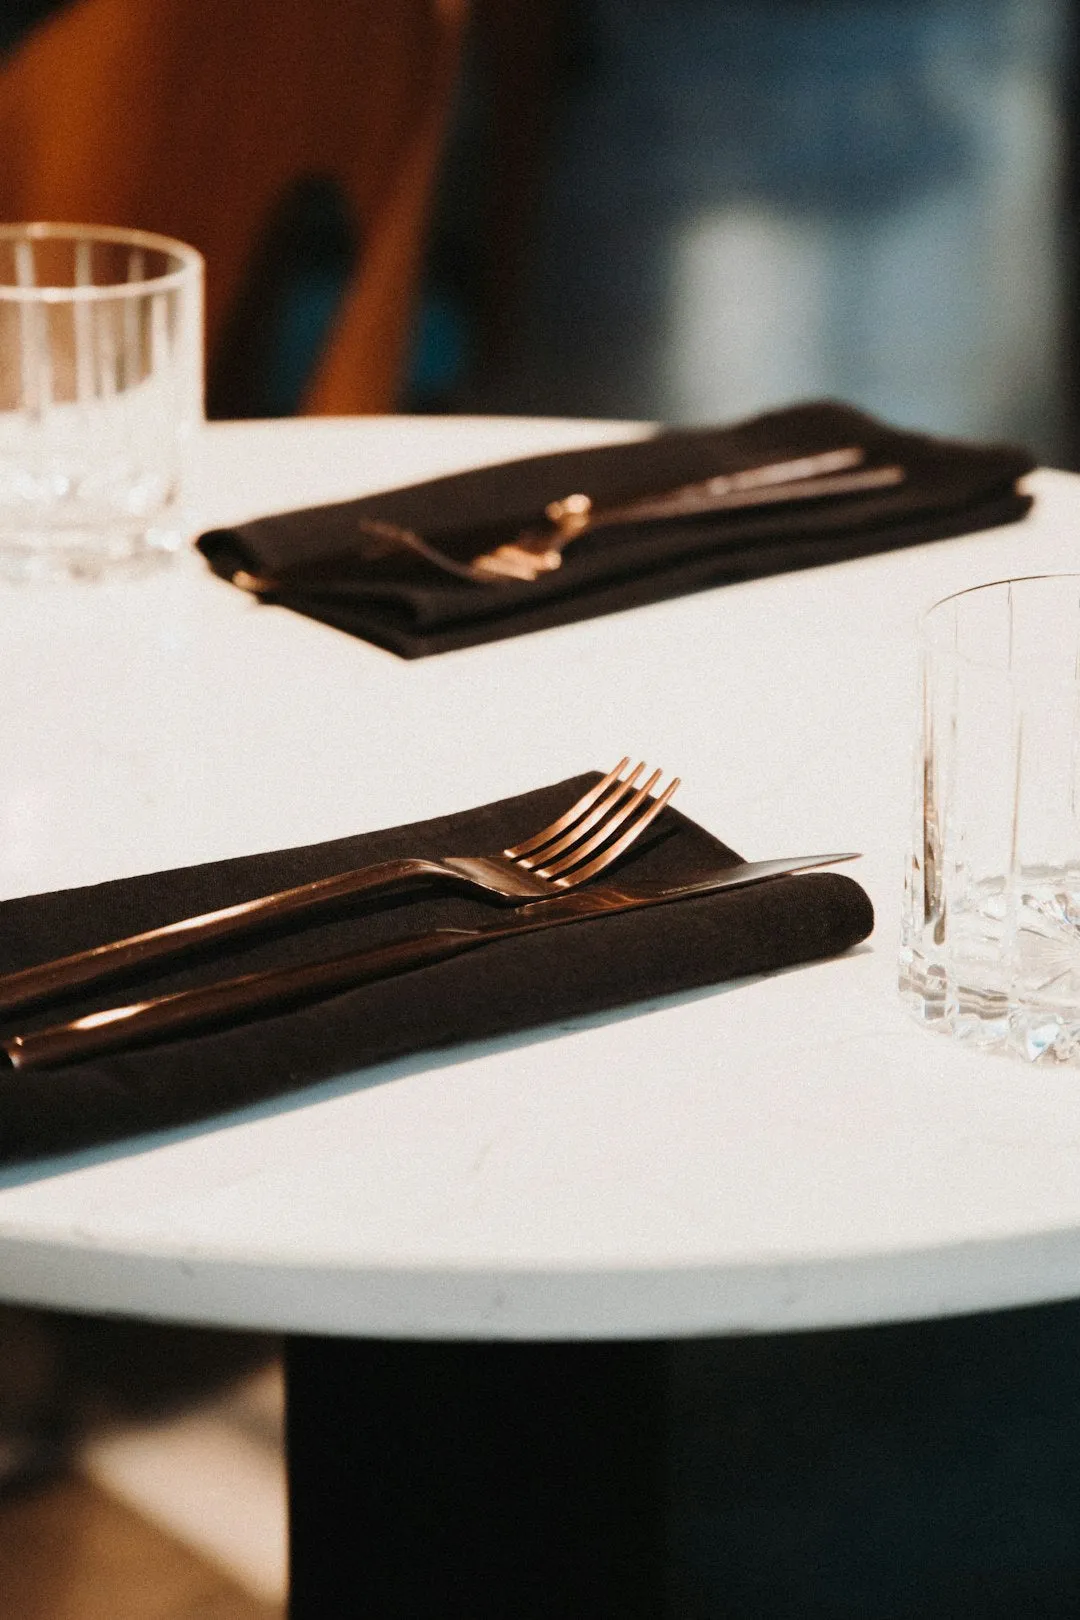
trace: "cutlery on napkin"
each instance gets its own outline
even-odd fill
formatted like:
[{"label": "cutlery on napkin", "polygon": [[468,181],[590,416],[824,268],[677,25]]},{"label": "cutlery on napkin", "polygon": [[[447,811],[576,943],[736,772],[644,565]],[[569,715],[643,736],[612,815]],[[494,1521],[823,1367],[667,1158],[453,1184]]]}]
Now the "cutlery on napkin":
[{"label": "cutlery on napkin", "polygon": [[384,895],[422,883],[449,882],[507,904],[557,897],[606,871],[647,831],[680,784],[677,777],[653,795],[662,773],[656,769],[640,788],[637,784],[646,767],[643,761],[629,771],[630,757],[626,756],[545,828],[516,833],[514,844],[500,850],[437,857],[413,855],[353,868],[196,915],[171,919],[156,928],[94,943],[91,947],[0,976],[0,1016],[71,993],[91,984],[137,971],[187,952],[215,946],[267,928],[301,924],[345,902]]},{"label": "cutlery on napkin", "polygon": [[[688,518],[714,518],[723,513],[822,500],[896,486],[904,482],[906,471],[897,465],[863,466],[865,452],[856,445],[753,467],[730,475],[718,475],[662,493],[608,507],[581,491],[546,504],[543,525],[523,530],[512,539],[462,561],[405,526],[382,520],[359,520],[356,527],[357,559],[370,563],[398,555],[460,580],[499,586],[511,581],[530,582],[562,566],[566,546],[601,529],[624,528]],[[281,580],[239,568],[230,576],[233,583],[257,596],[273,596],[281,590]]]},{"label": "cutlery on napkin", "polygon": [[860,857],[847,853],[741,863],[686,883],[636,890],[607,885],[569,892],[522,906],[509,918],[469,928],[445,927],[396,942],[290,968],[265,970],[235,978],[218,980],[205,986],[121,1004],[27,1033],[0,1038],[0,1060],[21,1071],[76,1061],[85,1057],[200,1028],[243,1015],[286,1007],[309,997],[330,994],[453,957],[514,936],[743,887]]},{"label": "cutlery on napkin", "polygon": [[[265,517],[202,535],[197,545],[215,573],[265,592],[263,600],[294,609],[411,658],[579,620],[721,584],[953,536],[1017,520],[1031,505],[1016,483],[1036,462],[1023,447],[967,443],[893,428],[853,407],[825,401],[806,403],[719,428],[663,430],[641,441],[525,458],[353,500]],[[518,581],[470,578],[474,558],[494,554],[521,533],[544,528],[546,508],[578,491],[597,509],[626,505],[773,464],[835,452],[856,449],[866,474],[902,468],[902,478],[825,497],[640,518],[576,535],[557,567]],[[448,572],[397,544],[377,543],[377,531],[388,528],[411,533],[454,566]]]},{"label": "cutlery on napkin", "polygon": [[[843,953],[873,930],[873,907],[861,886],[843,873],[822,870],[595,918],[587,926],[556,928],[494,940],[477,950],[260,1018],[28,1074],[0,1072],[0,1161],[18,1160],[195,1121],[397,1058],[504,1035]],[[543,826],[602,776],[595,772],[448,816],[305,847],[167,871],[0,903],[0,974],[92,946],[95,942],[377,861],[453,848],[503,848],[523,827]],[[434,929],[477,927],[497,915],[491,904],[464,892],[432,889],[409,901],[328,917],[311,927],[238,943],[205,959],[184,960],[144,982],[147,996],[198,987],[214,981],[385,946]],[[619,869],[619,884],[642,890],[691,882],[741,860],[736,852],[669,804]],[[56,1021],[55,1010],[1,1024],[1,1034],[23,1033]],[[63,1005],[68,1018],[101,1008],[101,995],[83,992]]]},{"label": "cutlery on napkin", "polygon": [[[745,473],[716,476],[663,494],[610,507],[599,505],[583,491],[550,503],[545,509],[546,527],[524,531],[513,540],[471,559],[469,576],[499,582],[515,579],[531,582],[562,565],[566,547],[582,537],[599,531],[692,518],[698,521],[738,510],[744,512],[810,501],[823,501],[897,486],[905,482],[905,469],[895,465],[860,467],[865,453],[854,447],[748,469]],[[838,463],[847,470],[819,470],[829,463]]]}]

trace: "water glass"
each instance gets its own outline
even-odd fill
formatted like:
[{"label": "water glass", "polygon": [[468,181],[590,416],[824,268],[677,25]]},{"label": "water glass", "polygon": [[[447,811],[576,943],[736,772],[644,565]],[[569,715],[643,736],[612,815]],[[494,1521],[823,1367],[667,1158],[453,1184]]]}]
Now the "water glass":
[{"label": "water glass", "polygon": [[0,225],[0,577],[13,580],[98,577],[142,568],[174,551],[184,541],[183,502],[190,455],[203,414],[203,260],[196,250],[178,241],[136,230],[42,223]]},{"label": "water glass", "polygon": [[921,1021],[973,1045],[1006,1051],[1040,1063],[1080,1062],[1080,574],[1004,580],[965,591],[935,604],[921,626],[921,720],[915,764],[914,818],[906,877],[900,968],[901,994]]}]

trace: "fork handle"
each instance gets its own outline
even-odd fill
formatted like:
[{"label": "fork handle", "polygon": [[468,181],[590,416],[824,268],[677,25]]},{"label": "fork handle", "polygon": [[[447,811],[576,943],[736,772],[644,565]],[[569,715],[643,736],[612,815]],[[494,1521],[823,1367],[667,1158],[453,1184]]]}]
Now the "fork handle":
[{"label": "fork handle", "polygon": [[402,858],[356,868],[234,905],[181,920],[0,976],[0,1014],[47,1000],[64,993],[215,942],[235,938],[279,922],[289,921],[354,896],[375,891],[389,892],[422,879],[447,876],[440,863],[422,858]]}]

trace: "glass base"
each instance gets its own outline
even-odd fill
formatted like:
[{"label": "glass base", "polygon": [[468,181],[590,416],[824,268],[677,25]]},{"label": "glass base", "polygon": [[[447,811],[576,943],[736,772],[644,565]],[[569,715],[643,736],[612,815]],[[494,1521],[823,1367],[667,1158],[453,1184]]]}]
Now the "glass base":
[{"label": "glass base", "polygon": [[933,922],[922,927],[909,921],[900,958],[900,997],[924,1026],[941,1031],[969,1045],[1014,1054],[1029,1062],[1080,1064],[1080,868],[1071,863],[1060,866],[1024,867],[1009,880],[998,877],[971,884],[953,895],[938,934]]},{"label": "glass base", "polygon": [[69,581],[96,582],[117,578],[140,577],[165,565],[184,542],[179,528],[162,525],[148,528],[142,525],[133,529],[66,528],[59,530],[0,530],[0,581],[18,584]]},{"label": "glass base", "polygon": [[901,961],[899,986],[902,1002],[924,1027],[949,1036],[970,1047],[1012,1055],[1030,1063],[1080,1065],[1080,1009],[1072,1006],[1031,1003],[1018,1000],[1006,993],[965,981],[971,976],[950,974],[939,962],[931,962],[913,952],[905,952]]}]

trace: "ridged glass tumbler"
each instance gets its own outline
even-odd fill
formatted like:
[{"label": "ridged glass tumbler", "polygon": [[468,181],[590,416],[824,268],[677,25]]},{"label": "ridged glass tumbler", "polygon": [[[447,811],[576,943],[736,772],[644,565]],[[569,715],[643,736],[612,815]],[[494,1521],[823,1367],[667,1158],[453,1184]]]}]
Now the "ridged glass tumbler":
[{"label": "ridged glass tumbler", "polygon": [[1002,580],[946,598],[928,611],[921,625],[920,727],[915,763],[914,810],[906,878],[900,966],[901,995],[924,1024],[972,1044],[1043,1063],[1080,1063],[1080,574]]},{"label": "ridged glass tumbler", "polygon": [[203,415],[203,260],[196,250],[180,242],[135,230],[41,223],[0,226],[0,578],[15,579],[95,578],[154,562],[183,543],[183,492],[194,440]]}]

